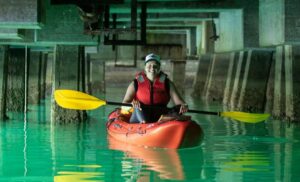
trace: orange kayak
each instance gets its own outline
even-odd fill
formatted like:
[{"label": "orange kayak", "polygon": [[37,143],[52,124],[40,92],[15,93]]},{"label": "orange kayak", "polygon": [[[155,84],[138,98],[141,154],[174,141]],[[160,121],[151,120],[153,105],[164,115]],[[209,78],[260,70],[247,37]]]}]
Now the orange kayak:
[{"label": "orange kayak", "polygon": [[199,145],[201,141],[203,136],[203,132],[201,127],[195,122],[189,119],[182,121],[177,120],[173,120],[151,123],[147,123],[143,124],[139,123],[128,123],[130,117],[122,114],[117,110],[109,115],[108,119],[109,119],[106,125],[109,136],[119,141],[123,142],[127,144],[131,144],[141,146],[153,147],[164,148],[170,148],[174,149],[181,148],[194,147]]}]

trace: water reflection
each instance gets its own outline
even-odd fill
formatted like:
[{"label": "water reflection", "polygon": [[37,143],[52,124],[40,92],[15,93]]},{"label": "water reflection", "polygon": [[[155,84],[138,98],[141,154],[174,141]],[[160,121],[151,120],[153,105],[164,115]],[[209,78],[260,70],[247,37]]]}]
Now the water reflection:
[{"label": "water reflection", "polygon": [[223,169],[226,171],[236,172],[255,171],[271,171],[271,162],[270,157],[266,152],[254,151],[246,151],[246,152],[238,154],[236,154],[230,157],[229,161],[223,163]]},{"label": "water reflection", "polygon": [[153,175],[158,179],[167,179],[178,180],[197,179],[201,178],[201,174],[203,161],[202,150],[200,147],[191,149],[182,149],[180,150],[168,149],[148,148],[125,144],[116,140],[111,137],[108,137],[109,148],[113,150],[118,150],[124,152],[124,156],[122,160],[123,176],[127,176],[131,180],[143,181],[153,179]]},{"label": "water reflection", "polygon": [[83,182],[100,181],[100,180],[104,181],[104,174],[105,173],[96,171],[97,168],[101,168],[101,166],[99,165],[64,165],[64,167],[68,167],[69,169],[65,171],[59,171],[55,177],[54,175],[54,182]]}]

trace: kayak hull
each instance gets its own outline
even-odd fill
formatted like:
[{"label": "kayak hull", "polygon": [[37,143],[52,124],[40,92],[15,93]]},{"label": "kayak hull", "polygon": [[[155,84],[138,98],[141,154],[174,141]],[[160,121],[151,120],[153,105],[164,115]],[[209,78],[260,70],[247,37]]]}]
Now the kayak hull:
[{"label": "kayak hull", "polygon": [[202,128],[196,123],[194,121],[188,120],[183,121],[175,120],[160,122],[140,124],[142,123],[128,123],[128,117],[124,117],[117,112],[119,111],[113,111],[109,116],[109,120],[107,123],[107,131],[110,137],[112,137],[117,140],[125,143],[130,144],[149,147],[168,148],[172,148],[172,149],[192,147],[198,146],[202,140],[203,134]]}]

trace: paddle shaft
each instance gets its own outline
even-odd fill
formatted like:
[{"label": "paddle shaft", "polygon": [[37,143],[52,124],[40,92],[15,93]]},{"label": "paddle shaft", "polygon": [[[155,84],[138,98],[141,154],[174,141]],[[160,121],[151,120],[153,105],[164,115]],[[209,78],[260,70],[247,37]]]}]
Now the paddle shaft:
[{"label": "paddle shaft", "polygon": [[215,115],[220,115],[220,113],[218,112],[205,111],[195,110],[190,110],[189,108],[188,112],[191,113],[198,113],[202,114]]},{"label": "paddle shaft", "polygon": [[[219,115],[219,112],[204,111],[196,110],[188,110],[189,113],[197,113],[204,114],[215,115]],[[127,106],[132,106],[132,104],[128,103],[124,103],[116,102],[106,101],[106,104],[111,105],[116,105],[120,106],[118,105]],[[159,106],[145,106],[148,107],[161,107]]]},{"label": "paddle shaft", "polygon": [[121,106],[119,105],[124,106],[132,106],[132,104],[128,103],[124,103],[116,102],[106,101],[106,104],[109,105],[114,105]]}]

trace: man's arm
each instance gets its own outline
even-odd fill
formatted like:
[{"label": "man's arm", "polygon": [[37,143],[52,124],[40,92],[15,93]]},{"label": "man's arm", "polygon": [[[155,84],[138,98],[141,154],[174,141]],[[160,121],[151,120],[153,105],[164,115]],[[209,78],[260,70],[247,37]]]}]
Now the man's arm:
[{"label": "man's arm", "polygon": [[188,106],[185,102],[183,98],[182,98],[173,82],[170,79],[169,83],[170,85],[170,94],[171,98],[173,101],[175,105],[181,105],[179,113],[184,113],[188,111]]},{"label": "man's arm", "polygon": [[132,102],[134,98],[136,93],[135,94],[134,82],[131,82],[128,87],[125,95],[123,99],[123,103],[130,103]]}]

